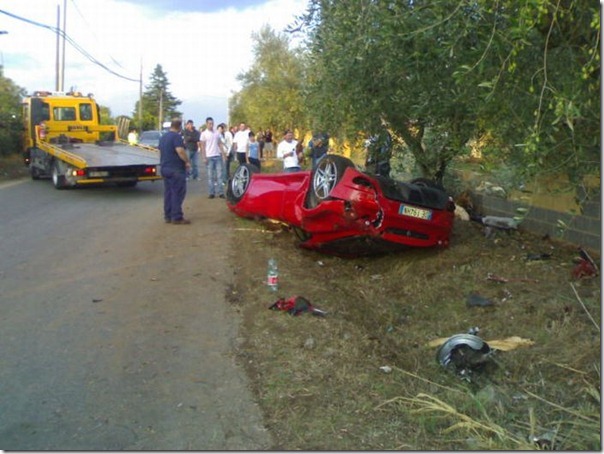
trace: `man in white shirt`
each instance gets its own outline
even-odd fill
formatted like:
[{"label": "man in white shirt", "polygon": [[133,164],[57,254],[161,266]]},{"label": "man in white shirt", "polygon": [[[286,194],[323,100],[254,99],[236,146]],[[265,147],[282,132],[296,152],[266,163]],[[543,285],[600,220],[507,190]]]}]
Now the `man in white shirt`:
[{"label": "man in white shirt", "polygon": [[280,142],[277,148],[277,159],[283,159],[283,167],[285,172],[296,172],[301,170],[296,149],[299,142],[293,139],[293,132],[289,129],[285,131],[284,140]]},{"label": "man in white shirt", "polygon": [[234,144],[234,148],[237,154],[237,158],[240,164],[248,163],[247,155],[247,151],[249,140],[249,129],[244,123],[240,123],[238,132],[234,136],[233,142]]},{"label": "man in white shirt", "polygon": [[222,146],[220,133],[214,129],[214,121],[212,117],[206,118],[206,129],[201,133],[200,140],[201,149],[208,171],[208,184],[209,198],[214,199],[217,191],[219,198],[224,198],[224,190],[222,182],[223,169]]}]

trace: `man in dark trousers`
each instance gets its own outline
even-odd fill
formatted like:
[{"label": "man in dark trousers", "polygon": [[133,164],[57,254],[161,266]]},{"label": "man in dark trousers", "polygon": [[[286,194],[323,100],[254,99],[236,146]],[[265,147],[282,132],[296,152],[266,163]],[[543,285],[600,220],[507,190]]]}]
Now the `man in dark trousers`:
[{"label": "man in dark trousers", "polygon": [[159,144],[161,173],[164,183],[164,216],[165,222],[178,225],[189,224],[191,222],[183,217],[182,204],[186,194],[186,184],[187,172],[192,166],[181,135],[182,123],[181,119],[172,119],[170,130],[160,138]]},{"label": "man in dark trousers", "polygon": [[192,169],[191,175],[188,175],[195,180],[199,180],[199,174],[198,165],[199,155],[198,151],[200,146],[200,133],[194,126],[193,120],[188,120],[186,124],[185,129],[183,132],[183,137],[186,149],[188,153],[189,159],[191,161]]}]

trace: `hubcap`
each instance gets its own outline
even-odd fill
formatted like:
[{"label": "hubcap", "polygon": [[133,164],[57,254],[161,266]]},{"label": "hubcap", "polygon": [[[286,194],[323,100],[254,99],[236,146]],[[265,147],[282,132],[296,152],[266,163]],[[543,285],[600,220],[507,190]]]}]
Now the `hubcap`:
[{"label": "hubcap", "polygon": [[313,188],[316,196],[320,199],[324,199],[328,197],[334,187],[337,180],[337,169],[334,162],[327,160],[320,163],[316,170],[313,182]]},{"label": "hubcap", "polygon": [[250,176],[248,168],[242,166],[238,168],[233,177],[232,184],[232,191],[234,196],[238,198],[242,196],[245,192],[249,183]]}]

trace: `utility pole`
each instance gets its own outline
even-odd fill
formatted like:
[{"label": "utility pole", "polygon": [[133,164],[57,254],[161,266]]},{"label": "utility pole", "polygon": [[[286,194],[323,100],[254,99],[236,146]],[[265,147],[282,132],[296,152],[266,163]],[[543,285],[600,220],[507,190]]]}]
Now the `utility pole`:
[{"label": "utility pole", "polygon": [[57,5],[57,30],[56,35],[57,33],[56,42],[56,61],[55,68],[56,74],[55,87],[55,91],[59,92],[60,80],[60,58],[59,54],[60,48],[60,7],[61,6]]},{"label": "utility pole", "polygon": [[143,112],[143,93],[142,74],[143,70],[142,57],[141,59],[140,65],[139,82],[139,98],[138,121],[138,126],[141,133],[143,126],[142,122]]},{"label": "utility pole", "polygon": [[59,91],[64,91],[65,71],[65,67],[66,35],[66,0],[64,0],[63,5],[63,13],[62,42],[62,55],[61,74],[61,78],[60,87]]}]

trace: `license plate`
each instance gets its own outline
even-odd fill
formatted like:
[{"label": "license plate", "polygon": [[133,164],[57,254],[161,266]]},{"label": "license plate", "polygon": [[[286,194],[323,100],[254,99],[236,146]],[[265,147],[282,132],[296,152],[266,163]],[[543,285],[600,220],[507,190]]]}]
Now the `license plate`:
[{"label": "license plate", "polygon": [[412,217],[426,220],[430,220],[432,216],[432,211],[402,204],[399,209],[399,214]]},{"label": "license plate", "polygon": [[109,174],[109,172],[107,171],[93,171],[89,172],[89,174],[90,177],[107,177]]}]

